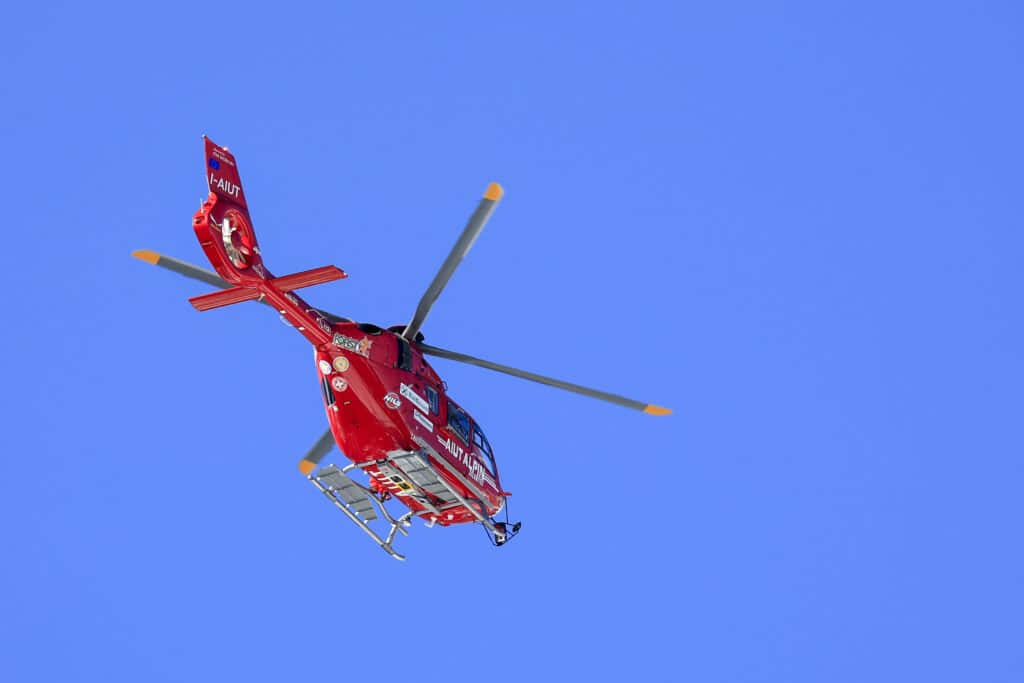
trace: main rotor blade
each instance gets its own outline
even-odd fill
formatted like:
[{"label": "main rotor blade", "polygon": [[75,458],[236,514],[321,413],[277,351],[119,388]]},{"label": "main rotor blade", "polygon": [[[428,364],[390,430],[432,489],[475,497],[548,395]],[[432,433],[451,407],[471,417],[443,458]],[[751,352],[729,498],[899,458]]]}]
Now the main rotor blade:
[{"label": "main rotor blade", "polygon": [[666,415],[671,413],[670,409],[634,400],[618,395],[590,388],[496,363],[464,354],[421,343],[416,346],[425,354],[474,365],[528,380],[619,405],[653,415]]},{"label": "main rotor blade", "polygon": [[455,244],[419,302],[413,317],[401,335],[407,339],[413,341],[434,304],[462,260],[466,256],[485,225],[503,194],[503,190],[498,183],[492,181],[487,188],[481,200]]},{"label": "main rotor blade", "polygon": [[[189,278],[203,282],[222,289],[232,288],[231,284],[221,278],[215,273],[195,265],[149,250],[137,250],[132,252],[132,256],[151,264],[159,266],[177,273]],[[315,309],[332,323],[343,322],[349,322],[348,319],[319,309]],[[268,302],[263,301],[268,305],[272,305]]]},{"label": "main rotor blade", "polygon": [[309,450],[299,463],[299,468],[302,473],[308,476],[327,453],[331,451],[335,445],[334,437],[329,428]]}]

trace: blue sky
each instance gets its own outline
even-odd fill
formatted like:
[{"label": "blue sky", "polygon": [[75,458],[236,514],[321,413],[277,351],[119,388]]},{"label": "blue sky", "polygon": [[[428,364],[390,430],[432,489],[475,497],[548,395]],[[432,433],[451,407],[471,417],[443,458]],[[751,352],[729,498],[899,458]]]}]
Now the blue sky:
[{"label": "blue sky", "polygon": [[[523,680],[864,681],[1020,681],[1024,561],[1021,543],[1023,328],[1021,321],[1022,14],[1016,3],[643,3],[608,9],[592,3],[421,4],[311,3],[268,9],[232,2],[9,7],[0,31],[0,114],[7,238],[0,265],[8,307],[2,368],[8,395],[0,472],[5,558],[0,573],[0,680],[290,680],[309,677]],[[674,416],[657,419],[439,359],[435,366],[490,436],[522,536],[496,551],[477,528],[413,529],[401,565],[374,548],[300,477],[294,464],[326,424],[307,343],[255,304],[198,314],[185,301],[205,288],[128,258],[143,246],[204,265],[189,223],[203,193],[202,132],[237,154],[265,259],[277,274],[334,263],[351,278],[307,292],[313,304],[380,325],[404,322],[490,179],[505,185],[504,201],[426,323],[427,341],[675,408]]]}]

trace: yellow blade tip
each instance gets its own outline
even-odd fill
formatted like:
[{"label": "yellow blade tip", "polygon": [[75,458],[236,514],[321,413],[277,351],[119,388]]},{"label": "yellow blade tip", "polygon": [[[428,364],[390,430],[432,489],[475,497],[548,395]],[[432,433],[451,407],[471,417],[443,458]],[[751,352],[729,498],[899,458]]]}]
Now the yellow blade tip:
[{"label": "yellow blade tip", "polygon": [[496,201],[500,199],[503,195],[503,188],[496,182],[491,182],[488,186],[483,196],[486,199]]},{"label": "yellow blade tip", "polygon": [[672,413],[671,409],[650,404],[645,407],[643,412],[647,414],[654,415],[668,415]]},{"label": "yellow blade tip", "polygon": [[157,264],[160,258],[159,254],[150,250],[136,250],[131,253],[132,256],[151,264]]},{"label": "yellow blade tip", "polygon": [[299,464],[299,469],[303,474],[308,476],[313,470],[315,467],[315,463],[307,460],[301,460]]}]

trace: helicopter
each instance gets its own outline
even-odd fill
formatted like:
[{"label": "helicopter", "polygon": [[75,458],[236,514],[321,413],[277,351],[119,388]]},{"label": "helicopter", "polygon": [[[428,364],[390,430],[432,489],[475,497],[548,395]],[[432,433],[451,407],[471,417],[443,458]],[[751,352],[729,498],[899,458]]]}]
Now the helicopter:
[{"label": "helicopter", "polygon": [[[495,519],[510,493],[502,489],[493,450],[478,422],[448,394],[447,385],[428,362],[427,355],[470,364],[655,415],[668,415],[669,409],[530,372],[425,343],[421,329],[434,304],[488,221],[505,192],[497,182],[490,183],[456,242],[419,301],[409,323],[385,327],[351,320],[310,306],[294,290],[348,278],[343,269],[330,265],[279,277],[272,274],[263,263],[234,154],[203,135],[208,194],[191,222],[197,239],[216,272],[149,250],[135,250],[133,257],[220,289],[188,299],[199,312],[255,300],[269,306],[313,345],[315,365],[329,427],[299,461],[299,470],[325,497],[390,556],[402,561],[406,558],[393,547],[397,532],[407,536],[413,517],[420,517],[428,527],[481,523],[493,544],[500,547],[521,531],[521,523]],[[319,466],[336,445],[350,463]],[[395,501],[406,508],[400,513],[389,510],[388,501]]]}]

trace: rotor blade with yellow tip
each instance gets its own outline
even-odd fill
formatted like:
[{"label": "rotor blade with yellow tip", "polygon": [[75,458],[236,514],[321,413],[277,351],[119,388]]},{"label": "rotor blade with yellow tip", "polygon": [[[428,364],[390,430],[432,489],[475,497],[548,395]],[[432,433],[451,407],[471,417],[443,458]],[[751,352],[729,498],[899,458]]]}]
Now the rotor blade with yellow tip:
[{"label": "rotor blade with yellow tip", "polygon": [[328,429],[308,451],[299,463],[299,469],[304,475],[309,476],[325,455],[331,451],[335,445],[334,438],[332,432]]},{"label": "rotor blade with yellow tip", "polygon": [[644,408],[644,412],[648,414],[655,415],[667,415],[672,413],[671,409],[649,404]]},{"label": "rotor blade with yellow tip", "polygon": [[643,412],[652,415],[666,415],[671,413],[670,409],[627,398],[619,395],[590,388],[489,361],[464,354],[425,344],[420,343],[416,346],[425,354],[474,365],[524,379],[575,393]]},{"label": "rotor blade with yellow tip", "polygon": [[445,287],[460,263],[468,253],[493,212],[504,191],[498,183],[492,181],[488,186],[476,209],[469,219],[463,231],[420,300],[413,317],[401,335],[412,342],[423,324],[433,305]]}]

